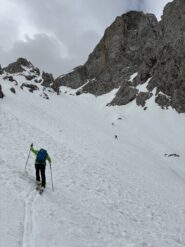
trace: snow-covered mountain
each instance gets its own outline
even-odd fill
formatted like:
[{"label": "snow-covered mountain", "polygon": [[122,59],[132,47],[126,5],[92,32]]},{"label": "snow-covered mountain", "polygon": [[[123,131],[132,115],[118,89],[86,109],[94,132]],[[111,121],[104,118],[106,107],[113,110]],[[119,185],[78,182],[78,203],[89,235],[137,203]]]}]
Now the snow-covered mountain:
[{"label": "snow-covered mountain", "polygon": [[[185,138],[184,49],[184,18],[185,4],[184,0],[175,0],[166,6],[161,22],[156,21],[155,15],[132,11],[118,18],[105,32],[104,36],[84,65],[76,68],[70,73],[54,79],[52,74],[42,72],[30,62],[22,58],[4,68],[0,68],[0,226],[0,247],[145,247],[185,247]],[[51,158],[54,183],[53,193],[49,165],[46,170],[47,186],[42,197],[35,189],[35,181],[34,154],[28,156],[31,142],[37,148],[46,148]],[[29,156],[28,163],[25,170],[26,161]]]},{"label": "snow-covered mountain", "polygon": [[[76,91],[65,87],[60,88],[62,94],[58,95],[56,91],[43,85],[43,77],[24,66],[24,71],[15,72],[10,79],[10,73],[4,71],[0,78],[0,82],[5,96],[0,102],[0,209],[0,247],[52,247],[88,247],[132,247],[154,246],[167,247],[180,247],[185,246],[185,123],[185,114],[179,114],[170,107],[166,110],[162,110],[155,102],[155,96],[146,102],[147,112],[133,102],[125,106],[106,106],[115,96],[117,89],[99,97],[88,94],[83,94],[77,97],[75,95]],[[35,189],[34,155],[30,156],[26,170],[25,167],[30,145],[33,141],[35,148],[46,148],[52,160],[52,167],[55,191],[52,193],[49,166],[47,168],[47,188],[41,197]],[[135,76],[135,73],[128,79],[132,81]],[[31,79],[30,75],[37,76]]]},{"label": "snow-covered mountain", "polygon": [[32,93],[34,92],[38,92],[42,97],[49,99],[47,92],[55,92],[59,95],[59,89],[54,85],[56,85],[54,80],[53,75],[45,72],[40,72],[39,68],[36,67],[30,62],[24,58],[18,58],[17,61],[10,64],[6,67],[5,68],[1,68],[0,73],[1,79],[5,81],[10,81],[11,85],[10,90],[14,93],[16,93],[16,88],[20,88],[23,90],[27,89],[28,90]]},{"label": "snow-covered mountain", "polygon": [[[52,74],[44,72],[41,74],[39,69],[34,66],[24,58],[20,58],[15,62],[0,70],[0,74],[6,74],[3,78],[11,81],[16,80],[13,76],[22,76],[24,80],[31,82],[27,83],[22,82],[21,87],[27,87],[31,91],[37,90],[39,83],[42,87],[53,90],[60,95],[60,86],[66,86],[76,90],[76,96],[86,92],[98,96],[111,92],[115,88],[117,92],[111,101],[106,103],[112,105],[126,105],[133,101],[137,105],[146,109],[146,102],[152,100],[153,96],[155,97],[155,103],[161,106],[162,109],[166,109],[170,106],[180,113],[185,113],[185,39],[184,35],[185,31],[185,0],[174,0],[165,6],[160,22],[158,22],[156,17],[152,14],[147,14],[137,11],[131,11],[122,15],[117,17],[113,23],[106,29],[102,38],[88,58],[85,64],[75,68],[69,73],[54,79]],[[46,92],[45,98],[48,97]],[[4,94],[0,94],[0,98]]]},{"label": "snow-covered mountain", "polygon": [[[163,108],[168,108],[170,105],[180,113],[185,113],[185,56],[185,39],[184,35],[185,31],[185,0],[174,0],[166,5],[160,22],[158,22],[156,17],[152,14],[144,14],[143,12],[131,11],[116,18],[114,22],[106,29],[104,35],[89,57],[85,64],[76,68],[71,72],[65,75],[58,77],[55,81],[57,86],[64,85],[75,89],[81,86],[79,93],[91,93],[95,95],[100,95],[107,93],[116,88],[119,89],[111,103],[113,105],[124,105],[134,101],[140,106],[145,107],[145,102],[155,95],[155,102]],[[129,79],[133,73],[138,73],[132,83]],[[139,91],[137,87],[144,85],[145,91]]]}]

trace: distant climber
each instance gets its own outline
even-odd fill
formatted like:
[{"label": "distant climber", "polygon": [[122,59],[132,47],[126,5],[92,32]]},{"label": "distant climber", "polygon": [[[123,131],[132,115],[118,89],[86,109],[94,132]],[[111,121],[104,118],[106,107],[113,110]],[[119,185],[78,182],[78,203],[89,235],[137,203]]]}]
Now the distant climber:
[{"label": "distant climber", "polygon": [[[46,150],[43,149],[37,150],[33,148],[33,144],[31,144],[30,148],[32,152],[36,155],[35,165],[36,175],[36,183],[39,187],[40,185],[42,189],[44,189],[46,185],[46,178],[45,174],[46,162],[47,160],[50,164],[51,166],[51,159]],[[41,176],[41,181],[40,178],[40,174]]]},{"label": "distant climber", "polygon": [[118,139],[118,137],[119,136],[115,135],[115,139]]}]

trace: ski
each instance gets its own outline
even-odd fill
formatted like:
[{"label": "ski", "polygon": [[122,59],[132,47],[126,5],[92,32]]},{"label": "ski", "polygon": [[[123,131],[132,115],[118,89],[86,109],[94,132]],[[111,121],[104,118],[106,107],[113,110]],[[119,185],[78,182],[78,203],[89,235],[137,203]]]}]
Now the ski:
[{"label": "ski", "polygon": [[42,187],[40,183],[35,185],[37,186],[35,187],[36,191],[40,192],[38,193],[41,194],[44,192],[44,187]]},{"label": "ski", "polygon": [[44,191],[44,188],[42,187],[40,187],[39,192],[40,195],[42,195]]},{"label": "ski", "polygon": [[39,191],[41,187],[41,183],[36,183],[36,187],[35,187],[37,191]]},{"label": "ski", "polygon": [[44,192],[44,188],[43,188],[40,186],[36,186],[36,191],[38,191],[40,195],[41,194]]},{"label": "ski", "polygon": [[37,185],[36,188],[37,191],[41,190],[40,189],[40,185]]}]

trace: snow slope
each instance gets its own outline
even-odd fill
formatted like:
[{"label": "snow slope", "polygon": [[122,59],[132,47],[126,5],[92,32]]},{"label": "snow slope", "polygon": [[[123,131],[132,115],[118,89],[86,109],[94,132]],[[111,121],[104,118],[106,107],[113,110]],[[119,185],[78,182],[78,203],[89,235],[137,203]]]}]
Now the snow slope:
[{"label": "snow slope", "polygon": [[[75,97],[72,90],[66,88],[62,89],[64,93],[58,96],[51,93],[48,100],[39,97],[39,93],[33,94],[25,90],[16,89],[16,95],[10,92],[11,82],[0,80],[6,97],[0,103],[0,188],[0,247],[121,247],[157,247],[180,247],[185,246],[185,128],[185,115],[176,113],[173,109],[161,110],[151,99],[147,104],[147,111],[135,106],[135,101],[123,107],[109,107],[105,106],[112,98],[116,91],[97,98],[88,94]],[[34,159],[32,153],[26,170],[24,169],[30,145],[33,141],[36,148],[43,147],[47,149],[52,159],[52,164],[55,192],[51,191],[50,170],[47,166],[47,189],[41,197],[35,190]],[[164,155],[173,153],[180,155],[180,157],[169,157]],[[119,139],[114,139],[116,134]]]}]

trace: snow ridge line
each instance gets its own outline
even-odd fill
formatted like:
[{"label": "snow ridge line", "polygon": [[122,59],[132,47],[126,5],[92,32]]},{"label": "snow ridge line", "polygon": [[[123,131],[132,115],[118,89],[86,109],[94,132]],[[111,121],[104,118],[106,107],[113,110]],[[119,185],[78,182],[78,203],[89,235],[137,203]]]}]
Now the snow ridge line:
[{"label": "snow ridge line", "polygon": [[25,214],[24,219],[23,236],[22,247],[33,247],[35,246],[33,232],[33,205],[36,198],[37,192],[34,190],[28,194],[28,195],[25,200]]}]

